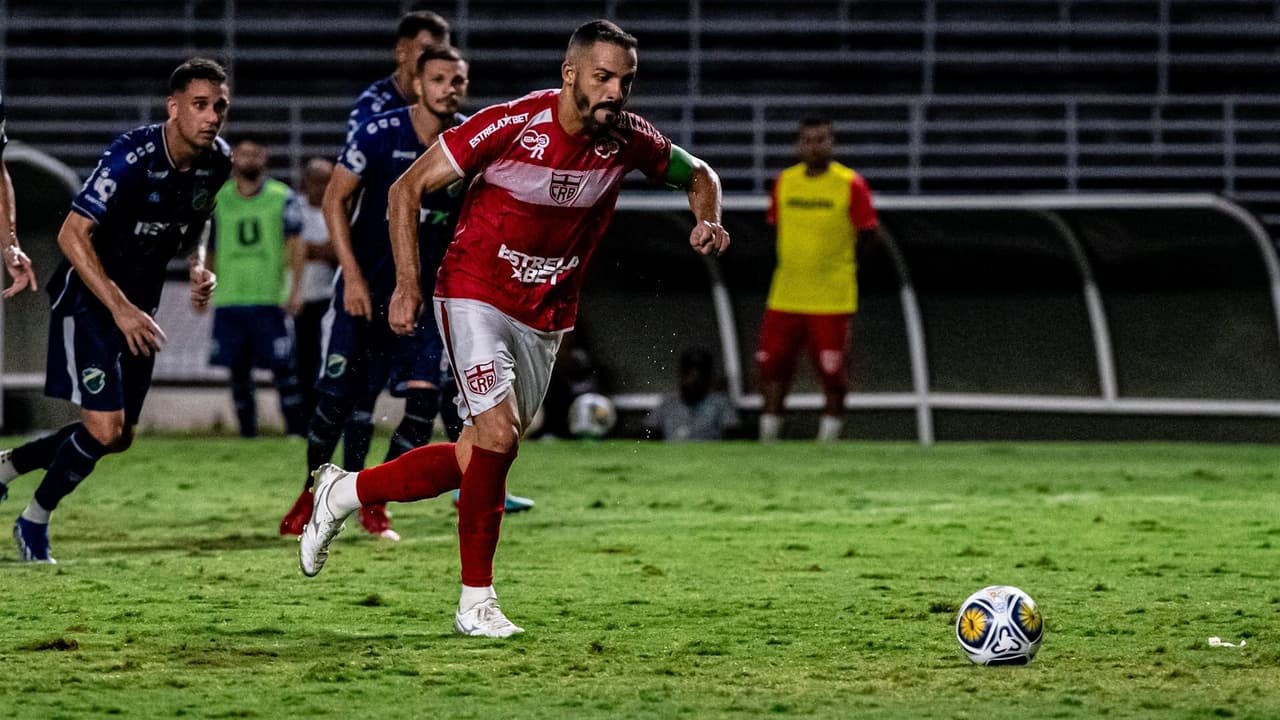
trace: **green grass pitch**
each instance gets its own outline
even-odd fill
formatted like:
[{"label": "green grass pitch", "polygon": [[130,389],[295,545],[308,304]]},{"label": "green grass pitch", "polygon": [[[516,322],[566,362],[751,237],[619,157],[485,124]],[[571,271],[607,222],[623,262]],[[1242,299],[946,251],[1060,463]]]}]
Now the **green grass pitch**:
[{"label": "green grass pitch", "polygon": [[[808,717],[851,718],[1280,718],[1280,447],[1180,445],[943,445],[927,450],[904,444],[678,446],[636,442],[528,443],[515,466],[510,487],[539,501],[533,512],[506,518],[496,569],[503,608],[527,633],[506,642],[461,638],[451,634],[458,568],[453,509],[445,498],[393,509],[402,543],[374,540],[349,526],[319,578],[305,579],[297,569],[296,542],[276,536],[276,524],[298,488],[304,448],[296,441],[142,437],[126,455],[111,458],[57,511],[52,534],[57,567],[19,565],[9,544],[0,565],[5,601],[0,626],[0,718],[125,717],[615,718]],[[1035,597],[1046,617],[1046,640],[1035,662],[1025,668],[980,668],[963,658],[952,635],[957,603],[985,584],[1017,584]],[[18,514],[40,476],[15,480],[5,518]],[[1209,636],[1249,643],[1243,648],[1208,647]]]}]

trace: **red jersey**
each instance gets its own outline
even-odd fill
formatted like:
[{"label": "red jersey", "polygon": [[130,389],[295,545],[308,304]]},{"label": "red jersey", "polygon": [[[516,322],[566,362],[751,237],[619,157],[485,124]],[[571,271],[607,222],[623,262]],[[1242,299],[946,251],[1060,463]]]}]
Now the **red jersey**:
[{"label": "red jersey", "polygon": [[441,135],[441,145],[449,162],[469,183],[454,237],[439,270],[435,291],[437,297],[476,299],[488,303],[526,325],[545,332],[573,327],[586,266],[610,223],[623,177],[636,168],[655,181],[665,174],[670,159],[671,141],[640,116],[624,111],[615,130],[604,136],[566,134],[556,118],[560,91],[546,89],[505,104],[488,107]]}]

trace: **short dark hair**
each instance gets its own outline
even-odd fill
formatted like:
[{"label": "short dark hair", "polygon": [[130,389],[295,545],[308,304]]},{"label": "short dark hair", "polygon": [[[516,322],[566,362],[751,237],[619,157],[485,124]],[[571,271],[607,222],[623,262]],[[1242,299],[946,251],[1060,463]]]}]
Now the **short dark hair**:
[{"label": "short dark hair", "polygon": [[427,31],[444,43],[449,42],[450,27],[447,21],[437,13],[425,10],[420,10],[407,13],[400,18],[397,28],[397,40],[414,39],[423,31]]},{"label": "short dark hair", "polygon": [[815,113],[803,117],[800,122],[800,127],[803,129],[807,128],[828,127],[832,125],[832,120],[828,117],[824,115]]},{"label": "short dark hair", "polygon": [[583,24],[576,29],[571,36],[568,45],[569,49],[589,47],[597,42],[604,42],[613,44],[628,50],[636,50],[638,46],[638,40],[611,21],[600,19]]},{"label": "short dark hair", "polygon": [[421,74],[426,64],[432,60],[447,60],[455,62],[464,62],[463,57],[457,49],[448,45],[434,45],[426,48],[420,55],[417,61],[416,66],[417,72]]},{"label": "short dark hair", "polygon": [[205,80],[218,84],[224,84],[227,80],[226,72],[220,64],[207,58],[191,58],[176,68],[172,73],[169,80],[169,88],[171,93],[185,91],[193,80]]}]

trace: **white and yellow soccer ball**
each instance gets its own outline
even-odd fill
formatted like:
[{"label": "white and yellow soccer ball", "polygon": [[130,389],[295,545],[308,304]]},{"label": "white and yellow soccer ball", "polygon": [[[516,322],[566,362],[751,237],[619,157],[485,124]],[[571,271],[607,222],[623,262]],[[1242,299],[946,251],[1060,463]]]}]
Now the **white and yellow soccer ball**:
[{"label": "white and yellow soccer ball", "polygon": [[1043,618],[1039,608],[1029,595],[1015,586],[990,586],[973,593],[962,603],[955,624],[955,634],[960,647],[972,662],[982,665],[1025,665],[1034,658],[1042,643],[1044,632]]},{"label": "white and yellow soccer ball", "polygon": [[569,408],[568,426],[571,435],[581,438],[603,438],[612,430],[617,421],[616,409],[609,397],[596,393],[584,393],[573,400]]}]

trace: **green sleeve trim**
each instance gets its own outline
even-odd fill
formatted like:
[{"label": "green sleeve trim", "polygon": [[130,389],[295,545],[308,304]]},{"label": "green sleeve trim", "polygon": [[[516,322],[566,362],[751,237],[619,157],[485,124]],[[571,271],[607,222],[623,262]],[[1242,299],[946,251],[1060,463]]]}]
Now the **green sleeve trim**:
[{"label": "green sleeve trim", "polygon": [[671,188],[689,190],[692,184],[694,167],[699,161],[682,148],[672,143],[670,157],[667,170],[663,181]]}]

